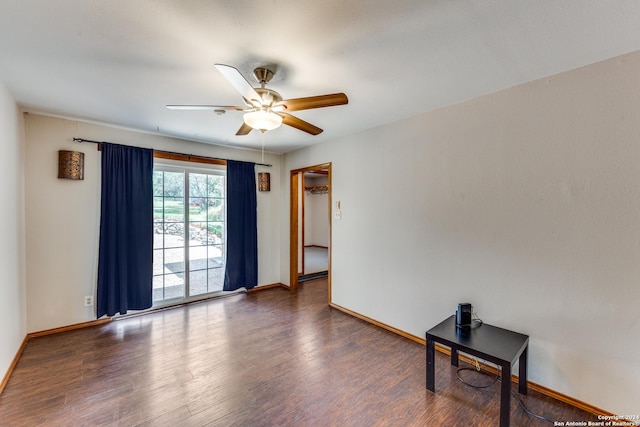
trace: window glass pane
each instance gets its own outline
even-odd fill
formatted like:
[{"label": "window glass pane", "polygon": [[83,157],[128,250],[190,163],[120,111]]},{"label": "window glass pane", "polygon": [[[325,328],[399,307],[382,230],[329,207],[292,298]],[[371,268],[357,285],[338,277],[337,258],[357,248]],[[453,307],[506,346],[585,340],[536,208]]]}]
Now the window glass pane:
[{"label": "window glass pane", "polygon": [[206,198],[190,198],[189,213],[189,221],[199,221],[206,220],[207,210],[206,202],[207,204]]},{"label": "window glass pane", "polygon": [[[164,239],[163,224],[161,223],[154,223],[154,243],[153,248],[156,249],[162,249],[164,246]],[[154,252],[154,261],[156,257],[155,253]]]},{"label": "window glass pane", "polygon": [[174,172],[164,171],[164,185],[162,194],[166,197],[184,198],[184,172]]},{"label": "window glass pane", "polygon": [[153,291],[152,296],[153,294],[153,301],[158,301],[164,299],[164,275],[160,275],[158,276],[154,276],[153,279],[153,286],[152,284]]},{"label": "window glass pane", "polygon": [[183,298],[185,297],[185,293],[184,276],[182,275],[169,274],[165,276],[164,283],[164,299]]},{"label": "window glass pane", "polygon": [[207,174],[191,173],[189,175],[189,193],[190,197],[195,198],[205,198],[207,195]]},{"label": "window glass pane", "polygon": [[207,221],[224,221],[224,217],[225,211],[224,200],[215,198],[210,198],[208,200]]},{"label": "window glass pane", "polygon": [[222,291],[223,287],[224,277],[224,269],[220,268],[212,269],[207,270],[208,274],[208,292]]},{"label": "window glass pane", "polygon": [[184,251],[183,247],[176,249],[165,249],[164,254],[164,268],[170,272],[176,274],[181,274],[185,272]]},{"label": "window glass pane", "polygon": [[189,224],[189,246],[197,246],[206,245],[207,239],[207,222],[193,222]]},{"label": "window glass pane", "polygon": [[220,245],[208,245],[208,263],[207,268],[219,268],[223,267],[223,247]]},{"label": "window glass pane", "polygon": [[159,197],[154,197],[153,203],[154,221],[163,221],[164,219],[164,202],[162,196],[157,196]]},{"label": "window glass pane", "polygon": [[207,270],[191,271],[189,274],[189,291],[192,296],[203,294],[208,292],[207,281]]},{"label": "window glass pane", "polygon": [[164,232],[164,248],[180,248],[184,247],[184,223],[176,222],[172,222],[163,224]]},{"label": "window glass pane", "polygon": [[162,196],[162,190],[164,178],[164,172],[160,171],[153,171],[153,195],[156,196]]},{"label": "window glass pane", "polygon": [[181,197],[164,197],[164,217],[165,221],[178,222],[184,222],[184,199]]},{"label": "window glass pane", "polygon": [[207,225],[209,243],[222,244],[223,242],[224,222],[209,222]]},{"label": "window glass pane", "polygon": [[191,247],[190,250],[189,266],[190,266],[189,270],[202,270],[207,268],[207,246],[200,246],[198,247]]},{"label": "window glass pane", "polygon": [[162,196],[163,194],[163,185],[164,173],[163,171],[159,171],[155,170],[153,174],[153,195],[156,196]]},{"label": "window glass pane", "polygon": [[153,261],[153,275],[159,275],[164,273],[163,256],[163,250],[161,249],[159,250],[154,250]]},{"label": "window glass pane", "polygon": [[208,188],[207,195],[210,197],[220,198],[224,197],[224,189],[225,187],[224,176],[216,175],[208,175]]}]

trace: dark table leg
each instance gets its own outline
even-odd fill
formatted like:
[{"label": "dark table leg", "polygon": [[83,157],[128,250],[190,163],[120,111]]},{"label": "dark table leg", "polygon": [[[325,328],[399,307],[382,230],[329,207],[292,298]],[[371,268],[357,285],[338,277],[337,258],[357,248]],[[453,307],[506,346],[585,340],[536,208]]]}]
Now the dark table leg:
[{"label": "dark table leg", "polygon": [[433,339],[430,339],[427,335],[426,344],[426,387],[429,391],[435,392],[435,344]]},{"label": "dark table leg", "polygon": [[520,394],[527,395],[528,390],[527,369],[527,363],[528,355],[527,357],[528,349],[528,345],[521,354],[519,358],[519,391]]},{"label": "dark table leg", "polygon": [[457,347],[452,346],[451,349],[451,365],[454,366],[458,367],[458,359],[459,359],[458,355],[458,351]]},{"label": "dark table leg", "polygon": [[506,364],[502,365],[501,382],[501,393],[500,416],[500,427],[508,427],[510,424],[510,410],[511,376],[511,365],[508,361]]}]

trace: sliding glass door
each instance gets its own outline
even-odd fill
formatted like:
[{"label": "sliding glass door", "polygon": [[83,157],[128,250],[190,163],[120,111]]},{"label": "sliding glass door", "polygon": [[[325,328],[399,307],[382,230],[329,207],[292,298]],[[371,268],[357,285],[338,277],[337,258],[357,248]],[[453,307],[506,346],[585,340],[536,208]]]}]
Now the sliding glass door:
[{"label": "sliding glass door", "polygon": [[154,266],[153,299],[155,306],[199,298],[222,290],[224,277],[225,257],[225,222],[226,214],[225,191],[225,169],[203,170],[156,165],[154,172]]}]

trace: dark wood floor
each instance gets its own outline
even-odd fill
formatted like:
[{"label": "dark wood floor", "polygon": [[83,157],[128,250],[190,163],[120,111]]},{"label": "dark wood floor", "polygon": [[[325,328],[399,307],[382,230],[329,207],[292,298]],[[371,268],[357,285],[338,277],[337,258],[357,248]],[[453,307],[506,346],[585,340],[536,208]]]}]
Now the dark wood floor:
[{"label": "dark wood floor", "polygon": [[[444,354],[436,354],[436,394],[425,390],[425,347],[328,307],[326,278],[302,284],[297,295],[281,288],[224,298],[30,340],[0,400],[0,424],[10,426],[98,426],[102,425],[207,426],[496,426],[499,418],[499,383],[485,390],[471,389],[456,380],[455,371]],[[594,416],[530,391],[524,400],[530,410],[560,421],[596,420]],[[526,415],[512,398],[512,426],[551,425]]]}]

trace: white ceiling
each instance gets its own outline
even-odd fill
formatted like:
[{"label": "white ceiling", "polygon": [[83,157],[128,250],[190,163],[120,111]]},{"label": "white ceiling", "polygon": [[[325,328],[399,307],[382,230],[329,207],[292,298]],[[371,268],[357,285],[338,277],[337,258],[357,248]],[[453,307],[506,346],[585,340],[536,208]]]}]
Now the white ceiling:
[{"label": "white ceiling", "polygon": [[359,0],[0,0],[0,79],[25,111],[121,126],[215,144],[259,148],[262,138],[257,130],[243,137],[234,136],[242,121],[242,112],[229,112],[219,117],[209,111],[173,111],[165,108],[165,104],[197,104],[242,105],[240,96],[212,65],[217,62],[237,66],[249,80],[254,66],[277,63],[279,67],[270,87],[289,99],[344,91],[349,97],[349,105],[295,112],[297,116],[325,129],[316,137],[286,126],[265,134],[267,150],[282,153],[368,129],[502,89],[640,49],[640,0]]}]

